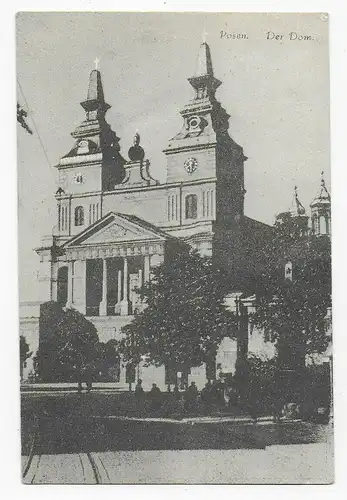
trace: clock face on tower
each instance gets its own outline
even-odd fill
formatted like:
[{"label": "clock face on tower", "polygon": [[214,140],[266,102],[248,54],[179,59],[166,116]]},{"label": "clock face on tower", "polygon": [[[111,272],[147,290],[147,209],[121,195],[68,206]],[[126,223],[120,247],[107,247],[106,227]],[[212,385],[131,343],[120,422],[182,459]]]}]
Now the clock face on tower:
[{"label": "clock face on tower", "polygon": [[188,174],[192,174],[197,168],[198,164],[198,162],[196,158],[188,158],[184,163],[184,167]]},{"label": "clock face on tower", "polygon": [[85,180],[85,178],[83,174],[79,172],[75,174],[74,175],[74,180],[76,184],[83,184]]}]

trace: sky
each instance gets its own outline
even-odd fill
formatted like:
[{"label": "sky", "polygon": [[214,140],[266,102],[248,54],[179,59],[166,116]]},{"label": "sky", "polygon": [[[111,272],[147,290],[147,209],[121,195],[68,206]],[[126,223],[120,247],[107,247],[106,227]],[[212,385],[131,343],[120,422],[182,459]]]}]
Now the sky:
[{"label": "sky", "polygon": [[[55,224],[56,206],[54,195],[57,188],[57,170],[54,166],[75,144],[70,134],[85,116],[79,103],[86,98],[89,75],[97,56],[102,77],[106,101],[112,106],[107,115],[107,120],[120,138],[121,153],[126,156],[136,129],[141,134],[141,142],[151,163],[152,175],[165,182],[165,157],[162,152],[171,137],[181,130],[182,119],[178,113],[194,94],[187,80],[194,72],[199,47],[204,31],[210,46],[215,76],[223,83],[215,95],[230,115],[229,132],[232,138],[243,147],[248,160],[245,164],[245,214],[272,225],[276,214],[289,209],[293,196],[294,185],[298,186],[299,198],[307,210],[318,189],[322,169],[330,190],[328,22],[323,14],[201,14],[185,13],[165,14],[69,13],[18,13],[17,18],[17,62],[18,100],[29,112],[28,123],[34,130],[32,137],[18,126],[19,264],[21,301],[37,300],[37,270],[40,262],[33,248],[40,246],[40,238],[49,233]],[[310,40],[289,40],[289,32],[310,36]],[[220,33],[245,34],[247,38],[222,37]],[[267,39],[268,31],[284,37],[276,39]]]}]

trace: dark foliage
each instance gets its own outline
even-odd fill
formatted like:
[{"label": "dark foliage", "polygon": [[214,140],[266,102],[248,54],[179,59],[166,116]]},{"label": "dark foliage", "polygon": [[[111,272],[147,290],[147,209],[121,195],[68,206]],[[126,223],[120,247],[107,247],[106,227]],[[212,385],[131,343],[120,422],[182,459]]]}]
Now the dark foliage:
[{"label": "dark foliage", "polygon": [[198,366],[213,356],[222,338],[227,334],[232,335],[230,328],[233,317],[225,310],[224,301],[229,285],[224,275],[214,265],[211,258],[201,257],[194,251],[183,249],[178,252],[168,261],[154,269],[151,281],[145,284],[139,291],[140,295],[146,302],[146,307],[143,312],[135,317],[132,323],[123,328],[124,338],[120,343],[120,348],[125,360],[138,363],[141,356],[145,356],[148,363],[158,365],[165,365],[175,372],[179,370],[185,371],[189,367]]},{"label": "dark foliage", "polygon": [[82,379],[86,376],[87,372],[95,372],[98,349],[98,335],[95,326],[80,313],[73,309],[67,309],[65,312],[57,303],[49,302],[41,305],[40,322],[40,342],[38,351],[35,358],[35,370],[39,380],[47,382],[77,381]]},{"label": "dark foliage", "polygon": [[17,103],[17,121],[28,133],[32,135],[33,132],[32,131],[28,125],[26,121],[27,116],[27,112],[23,109],[19,103]]},{"label": "dark foliage", "polygon": [[[283,368],[293,368],[304,365],[306,355],[324,352],[332,339],[329,332],[330,322],[328,311],[331,306],[331,272],[330,243],[324,238],[317,240],[305,238],[297,241],[278,239],[268,251],[268,266],[253,288],[256,295],[256,311],[251,318],[252,324],[264,332],[265,340],[275,343],[279,356],[279,361]],[[293,269],[291,279],[285,279],[285,264],[289,260],[292,264]]]},{"label": "dark foliage", "polygon": [[32,353],[30,350],[29,346],[24,336],[22,334],[20,337],[20,376],[22,380],[23,374],[23,370],[26,366],[26,360],[31,357]]}]

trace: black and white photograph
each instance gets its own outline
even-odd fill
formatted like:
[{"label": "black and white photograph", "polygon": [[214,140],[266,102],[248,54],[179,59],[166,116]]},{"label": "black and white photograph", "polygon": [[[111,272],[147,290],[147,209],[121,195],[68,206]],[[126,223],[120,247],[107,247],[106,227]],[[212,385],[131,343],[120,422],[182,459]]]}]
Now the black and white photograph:
[{"label": "black and white photograph", "polygon": [[16,19],[19,305],[21,479],[24,484],[330,484],[334,482],[331,239],[332,233],[330,163],[329,15],[321,13],[88,12],[17,12]]}]

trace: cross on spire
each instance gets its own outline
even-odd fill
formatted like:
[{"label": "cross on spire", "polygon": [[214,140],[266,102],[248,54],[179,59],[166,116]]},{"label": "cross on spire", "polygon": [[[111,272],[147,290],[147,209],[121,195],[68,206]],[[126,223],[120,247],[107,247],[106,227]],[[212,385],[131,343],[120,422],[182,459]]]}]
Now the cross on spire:
[{"label": "cross on spire", "polygon": [[97,71],[98,67],[98,63],[101,61],[96,57],[97,58],[93,61],[95,65],[95,68]]},{"label": "cross on spire", "polygon": [[202,35],[202,43],[206,43],[207,41],[207,36],[208,34],[205,28]]}]

